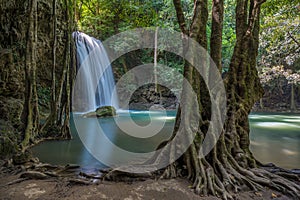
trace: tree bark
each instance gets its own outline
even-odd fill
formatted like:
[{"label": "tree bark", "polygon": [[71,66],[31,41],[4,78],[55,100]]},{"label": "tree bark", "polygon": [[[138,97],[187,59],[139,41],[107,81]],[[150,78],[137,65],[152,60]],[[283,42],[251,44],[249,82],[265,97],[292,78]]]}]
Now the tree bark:
[{"label": "tree bark", "polygon": [[40,131],[42,132],[55,131],[55,133],[51,133],[52,135],[55,134],[56,137],[67,139],[71,138],[70,130],[69,125],[70,116],[71,94],[71,85],[73,82],[72,76],[74,75],[73,69],[70,69],[71,62],[76,63],[72,60],[71,47],[71,35],[73,27],[73,14],[74,10],[72,0],[64,0],[65,8],[65,21],[69,23],[67,23],[67,28],[65,31],[65,36],[66,40],[64,52],[64,62],[62,75],[58,87],[58,91],[56,94],[56,75],[55,71],[56,59],[56,44],[57,40],[56,31],[56,0],[53,0],[53,42],[52,55],[53,59],[52,74],[52,85],[51,108],[51,112],[46,121],[46,122]]},{"label": "tree bark", "polygon": [[158,27],[156,27],[155,34],[155,39],[154,44],[155,42],[154,53],[154,76],[155,90],[156,94],[158,91],[157,76],[157,59],[158,55],[156,54],[158,54],[157,43]]},{"label": "tree bark", "polygon": [[[265,187],[269,187],[299,199],[300,187],[299,185],[280,176],[269,172],[264,169],[258,168],[258,164],[249,149],[249,127],[248,116],[255,102],[261,98],[263,91],[258,75],[256,67],[256,60],[258,49],[259,23],[260,7],[264,0],[237,0],[236,11],[236,30],[237,38],[227,77],[224,81],[227,95],[227,118],[221,134],[216,145],[210,153],[204,157],[199,157],[199,152],[202,143],[205,137],[208,124],[213,127],[215,124],[209,124],[210,110],[206,107],[208,103],[204,100],[207,95],[198,73],[187,63],[184,68],[184,76],[192,85],[197,97],[196,102],[199,106],[199,111],[195,111],[195,103],[189,92],[186,88],[184,83],[179,114],[177,114],[174,133],[184,135],[186,140],[195,134],[195,139],[185,153],[178,160],[174,162],[174,156],[181,144],[171,145],[165,150],[151,159],[150,165],[157,162],[164,157],[168,158],[171,164],[159,173],[161,178],[173,178],[179,176],[184,176],[193,182],[193,187],[196,193],[202,195],[209,195],[209,194],[227,199],[235,199],[234,194],[239,191],[250,190],[260,190]],[[197,41],[205,48],[207,43],[206,38],[207,4],[207,0],[195,0],[194,14],[190,29],[189,36]],[[186,30],[182,19],[179,1],[174,1],[176,10],[181,30]],[[185,120],[179,130],[178,121]],[[194,123],[197,118],[196,115],[200,116],[199,123]],[[111,172],[110,177],[116,178]],[[175,137],[173,133],[170,141]],[[204,65],[206,60],[204,56]]]},{"label": "tree bark", "polygon": [[[60,98],[61,101],[59,101],[61,105],[59,120],[61,124],[61,137],[68,139],[72,138],[70,131],[70,127],[69,123],[70,119],[70,112],[71,92],[70,87],[71,89],[70,83],[72,83],[72,77],[70,78],[71,71],[70,66],[72,56],[71,51],[71,46],[72,44],[71,39],[71,35],[73,27],[73,21],[74,17],[72,0],[65,0],[66,10],[66,21],[68,21],[68,27],[65,34],[66,34],[66,41],[65,52],[64,56],[65,60],[63,73],[65,82],[61,86],[61,91],[65,90],[64,91],[64,98]],[[62,95],[61,92],[60,95]]]},{"label": "tree bark", "polygon": [[51,93],[50,112],[50,113],[47,119],[46,120],[45,124],[41,127],[40,132],[43,133],[45,129],[48,131],[47,129],[51,126],[56,126],[57,118],[57,110],[56,91],[56,71],[55,73],[56,67],[56,53],[57,37],[56,32],[57,24],[56,7],[57,5],[56,0],[53,0],[52,5],[52,33],[53,37],[52,52],[52,76]]},{"label": "tree bark", "polygon": [[177,20],[182,33],[186,35],[188,35],[188,32],[186,26],[184,14],[182,9],[181,2],[180,0],[173,0],[173,2],[176,12],[177,16]]},{"label": "tree bark", "polygon": [[213,0],[212,9],[212,25],[211,29],[210,48],[210,55],[212,59],[215,63],[220,72],[222,71],[222,36],[223,24],[224,8],[224,4],[223,0]]},{"label": "tree bark", "polygon": [[22,121],[25,123],[24,138],[21,144],[23,150],[31,142],[33,142],[38,133],[39,125],[39,117],[38,100],[36,80],[36,53],[37,31],[37,0],[31,0],[29,3],[28,26],[27,35],[26,51],[25,58],[25,97],[24,108],[22,114]]}]

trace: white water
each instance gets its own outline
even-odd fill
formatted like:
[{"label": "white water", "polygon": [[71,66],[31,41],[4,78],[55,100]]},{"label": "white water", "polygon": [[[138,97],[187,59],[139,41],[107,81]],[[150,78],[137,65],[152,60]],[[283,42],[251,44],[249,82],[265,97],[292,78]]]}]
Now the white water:
[{"label": "white water", "polygon": [[76,112],[84,112],[95,111],[98,107],[105,106],[112,106],[118,109],[118,100],[116,92],[114,89],[115,83],[113,74],[109,59],[101,41],[80,32],[74,32],[73,36],[75,40],[77,49],[77,74],[75,84],[73,91],[73,106],[72,110]]}]

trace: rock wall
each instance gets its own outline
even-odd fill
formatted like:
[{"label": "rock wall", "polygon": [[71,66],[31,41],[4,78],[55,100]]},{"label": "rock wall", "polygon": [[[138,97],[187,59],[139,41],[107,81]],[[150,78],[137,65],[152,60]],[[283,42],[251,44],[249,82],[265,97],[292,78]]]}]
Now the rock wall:
[{"label": "rock wall", "polygon": [[[24,68],[26,45],[26,38],[28,22],[28,6],[29,0],[9,0],[9,1],[0,1],[0,91],[0,153],[0,158],[8,157],[16,151],[17,144],[22,140],[21,130],[23,125],[21,121],[21,114],[23,109],[24,95]],[[52,0],[38,1],[38,15],[37,40],[37,88],[39,95],[40,110],[47,112],[49,108],[49,102],[45,98],[49,99],[51,83],[52,55],[52,46],[53,42],[52,31]],[[61,75],[63,64],[63,59],[65,39],[65,31],[68,23],[64,20],[64,12],[62,5],[58,4],[57,7],[57,60],[57,80],[59,80]],[[13,147],[8,149],[8,146]]]},{"label": "rock wall", "polygon": [[[176,96],[172,91],[167,88],[163,86],[159,85],[156,93],[155,89],[155,85],[153,84],[149,84],[141,87],[136,90],[132,95],[129,102],[129,109],[132,110],[144,110],[155,109],[159,110],[163,108],[167,110],[173,110],[177,108],[179,104],[179,102]],[[119,92],[120,104],[120,108],[124,108],[125,104],[124,106],[122,103],[123,96],[129,95],[125,93],[127,92],[121,92],[120,94]]]},{"label": "rock wall", "polygon": [[294,84],[294,100],[296,109],[295,107],[294,111],[291,107],[292,89],[292,84],[294,83],[289,83],[287,79],[283,76],[279,76],[279,77],[269,82],[263,86],[264,88],[264,95],[260,102],[257,102],[254,107],[252,111],[259,112],[300,112],[300,85],[296,84]]}]

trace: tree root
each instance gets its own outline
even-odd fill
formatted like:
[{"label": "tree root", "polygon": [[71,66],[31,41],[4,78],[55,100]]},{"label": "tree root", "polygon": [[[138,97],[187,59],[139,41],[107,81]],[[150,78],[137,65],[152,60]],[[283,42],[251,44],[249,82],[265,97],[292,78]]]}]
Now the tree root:
[{"label": "tree root", "polygon": [[29,178],[19,178],[17,179],[12,181],[7,183],[8,184],[1,185],[0,187],[8,186],[11,185],[23,182],[24,181],[29,180]]},{"label": "tree root", "polygon": [[121,167],[120,169],[108,169],[104,171],[102,170],[101,172],[103,173],[101,177],[103,181],[104,180],[119,182],[129,182],[140,181],[144,181],[150,178],[153,178],[153,174],[151,173],[140,173],[138,174],[134,173],[130,173],[122,171]]},{"label": "tree root", "polygon": [[47,179],[48,177],[49,176],[44,173],[36,171],[27,171],[23,173],[20,175],[20,178],[36,179]]},{"label": "tree root", "polygon": [[77,185],[75,184],[80,185],[90,185],[95,184],[97,183],[89,180],[77,179],[70,179],[69,182],[69,184],[73,185]]},{"label": "tree root", "polygon": [[[179,177],[185,177],[193,182],[193,188],[196,194],[203,196],[212,195],[219,197],[226,200],[231,199],[235,199],[235,194],[241,191],[255,191],[257,192],[263,190],[267,187],[269,188],[290,196],[294,199],[300,199],[300,180],[298,174],[293,174],[286,170],[271,172],[262,167],[250,168],[243,168],[238,162],[227,150],[227,145],[222,145],[216,146],[209,156],[209,158],[199,158],[198,156],[194,142],[182,158],[171,164],[162,170],[149,173],[138,174],[123,172],[121,168],[113,170],[109,170],[103,171],[103,180],[132,182],[133,181],[142,181],[148,178],[154,178],[167,179]],[[148,167],[150,171],[154,169],[156,160],[151,164],[140,165],[140,167]],[[157,158],[159,159],[164,155],[158,155]],[[175,151],[166,151],[165,153],[171,153]]]}]

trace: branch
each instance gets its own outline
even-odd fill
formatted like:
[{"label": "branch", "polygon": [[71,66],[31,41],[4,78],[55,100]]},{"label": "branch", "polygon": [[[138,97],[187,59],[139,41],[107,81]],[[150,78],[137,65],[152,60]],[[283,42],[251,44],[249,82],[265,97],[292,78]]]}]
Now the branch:
[{"label": "branch", "polygon": [[300,47],[300,44],[292,34],[288,31],[288,34],[293,41]]},{"label": "branch", "polygon": [[256,20],[258,20],[258,17],[260,10],[261,5],[265,2],[267,1],[265,0],[253,0],[253,6],[251,10],[251,7],[249,13],[250,11],[248,26],[246,34],[252,34],[255,24]]},{"label": "branch", "polygon": [[178,22],[181,30],[183,34],[188,35],[187,28],[186,30],[186,25],[184,16],[181,4],[181,1],[179,0],[173,0],[173,3],[176,11],[177,17]]}]

